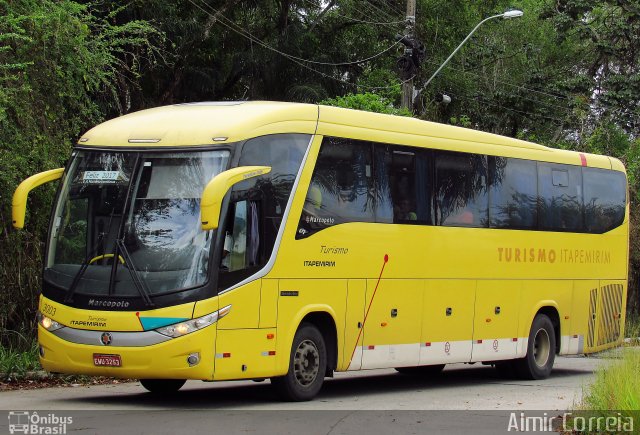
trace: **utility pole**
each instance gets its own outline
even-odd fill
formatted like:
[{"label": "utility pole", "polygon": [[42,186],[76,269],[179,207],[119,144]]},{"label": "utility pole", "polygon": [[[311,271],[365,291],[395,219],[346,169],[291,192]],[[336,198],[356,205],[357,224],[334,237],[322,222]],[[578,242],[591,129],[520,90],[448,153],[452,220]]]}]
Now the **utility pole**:
[{"label": "utility pole", "polygon": [[[406,19],[405,38],[409,40],[415,40],[415,24],[416,4],[416,0],[407,0]],[[413,105],[414,81],[412,77],[403,83],[402,90],[402,107],[412,111]],[[412,57],[414,56],[413,50],[415,49],[408,46],[405,49],[405,56]]]}]

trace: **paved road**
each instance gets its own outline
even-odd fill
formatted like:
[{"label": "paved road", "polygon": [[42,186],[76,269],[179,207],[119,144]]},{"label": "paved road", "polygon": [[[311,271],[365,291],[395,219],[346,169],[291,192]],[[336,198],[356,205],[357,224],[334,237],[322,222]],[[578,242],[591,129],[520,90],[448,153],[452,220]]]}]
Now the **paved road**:
[{"label": "paved road", "polygon": [[[399,374],[392,370],[375,370],[363,372],[338,373],[335,378],[326,381],[319,396],[313,402],[293,403],[276,402],[268,381],[260,383],[245,381],[217,383],[188,382],[176,396],[161,399],[150,395],[136,382],[121,384],[4,392],[0,394],[0,410],[38,410],[40,415],[72,415],[76,417],[72,432],[105,433],[150,433],[211,432],[212,428],[225,429],[225,433],[299,433],[302,424],[304,433],[390,433],[424,433],[426,425],[434,431],[488,433],[506,430],[511,411],[525,411],[526,415],[533,415],[532,410],[546,410],[551,417],[579,402],[584,387],[592,380],[594,369],[610,360],[599,358],[573,357],[558,357],[551,378],[540,381],[502,380],[491,367],[479,365],[449,365],[441,375],[428,380]],[[7,433],[6,419],[0,420],[0,433]]]}]

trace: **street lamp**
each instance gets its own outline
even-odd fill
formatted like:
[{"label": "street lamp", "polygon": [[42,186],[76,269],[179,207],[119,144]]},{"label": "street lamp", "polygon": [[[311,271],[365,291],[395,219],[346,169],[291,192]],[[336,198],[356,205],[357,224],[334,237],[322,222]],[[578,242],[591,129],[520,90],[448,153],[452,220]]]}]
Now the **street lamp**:
[{"label": "street lamp", "polygon": [[507,19],[516,18],[523,16],[523,11],[519,10],[510,10],[503,13],[492,16],[486,18],[476,25],[473,29],[461,43],[457,47],[442,64],[433,74],[427,81],[420,90],[420,92],[425,89],[428,85],[435,77],[447,64],[451,59],[467,41],[481,25],[488,21],[492,19],[499,18]]}]

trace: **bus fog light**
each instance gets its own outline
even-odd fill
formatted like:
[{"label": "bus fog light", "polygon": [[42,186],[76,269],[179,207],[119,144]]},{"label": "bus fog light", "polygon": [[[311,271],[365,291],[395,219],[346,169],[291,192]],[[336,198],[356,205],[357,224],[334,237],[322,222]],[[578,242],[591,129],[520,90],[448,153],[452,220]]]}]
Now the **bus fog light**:
[{"label": "bus fog light", "polygon": [[44,347],[40,345],[39,348],[39,353],[40,357],[43,357],[44,359],[45,353]]},{"label": "bus fog light", "polygon": [[188,356],[187,361],[190,367],[192,367],[196,365],[200,362],[200,357],[199,353],[193,353]]}]

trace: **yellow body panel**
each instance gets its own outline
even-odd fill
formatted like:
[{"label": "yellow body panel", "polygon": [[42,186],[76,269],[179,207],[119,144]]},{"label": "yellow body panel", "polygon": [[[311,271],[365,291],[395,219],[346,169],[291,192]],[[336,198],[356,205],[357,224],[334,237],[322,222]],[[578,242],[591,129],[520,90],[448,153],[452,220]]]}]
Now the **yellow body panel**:
[{"label": "yellow body panel", "polygon": [[362,333],[363,322],[365,317],[366,305],[367,280],[361,279],[349,279],[347,285],[347,295],[344,334],[338,334],[343,336],[342,352],[343,357],[338,359],[337,370],[346,370],[351,366],[352,369],[360,369],[362,360],[361,355],[354,359],[356,349],[363,344],[364,337]]},{"label": "yellow body panel", "polygon": [[[47,370],[132,377],[156,377],[223,380],[277,376],[287,373],[293,338],[303,320],[321,317],[336,327],[335,363],[338,370],[510,359],[524,356],[533,319],[540,310],[558,315],[561,353],[594,352],[620,343],[624,319],[628,254],[628,204],[624,224],[605,234],[591,234],[365,223],[351,223],[332,226],[304,239],[295,240],[299,220],[323,136],[334,136],[402,145],[487,154],[625,171],[618,159],[548,148],[510,138],[412,119],[312,105],[260,102],[231,105],[183,105],[148,110],[109,121],[84,134],[81,146],[145,147],[214,145],[213,137],[226,138],[221,144],[272,133],[302,133],[315,134],[290,205],[288,218],[283,224],[282,237],[267,268],[249,282],[206,300],[144,312],[151,317],[198,318],[231,304],[231,312],[210,328],[148,347],[108,348],[123,355],[123,368],[94,368],[90,355],[103,352],[106,347],[70,344],[40,329],[40,343],[45,349],[43,364]],[[109,331],[141,331],[135,312],[78,310],[41,298],[40,311],[55,320],[70,327],[73,320],[92,321],[89,316],[107,319],[105,326],[90,329]],[[200,352],[203,360],[195,367],[185,367],[189,352]],[[159,140],[145,145],[134,140]]]},{"label": "yellow body panel", "polygon": [[522,285],[520,281],[502,280],[482,280],[477,282],[475,307],[474,340],[479,340],[501,338],[519,338],[518,328],[520,315],[519,310],[521,303],[521,289]]},{"label": "yellow body panel", "polygon": [[258,328],[260,316],[260,308],[261,280],[255,280],[243,286],[241,291],[232,291],[219,295],[219,303],[220,307],[224,307],[228,305],[233,305],[230,313],[218,322],[218,329],[233,329]]},{"label": "yellow body panel", "polygon": [[216,345],[216,362],[214,380],[221,380],[251,378],[262,378],[272,376],[276,369],[276,346],[275,327],[266,329],[253,329],[219,330]]},{"label": "yellow body panel", "polygon": [[463,341],[472,340],[474,330],[473,326],[474,316],[474,303],[476,295],[476,280],[434,280],[425,281],[425,294],[422,307],[422,315],[423,319],[421,341],[425,343],[430,342]]},{"label": "yellow body panel", "polygon": [[277,323],[278,288],[279,284],[278,280],[263,279],[260,291],[260,305],[259,328],[271,328],[276,327]]}]

